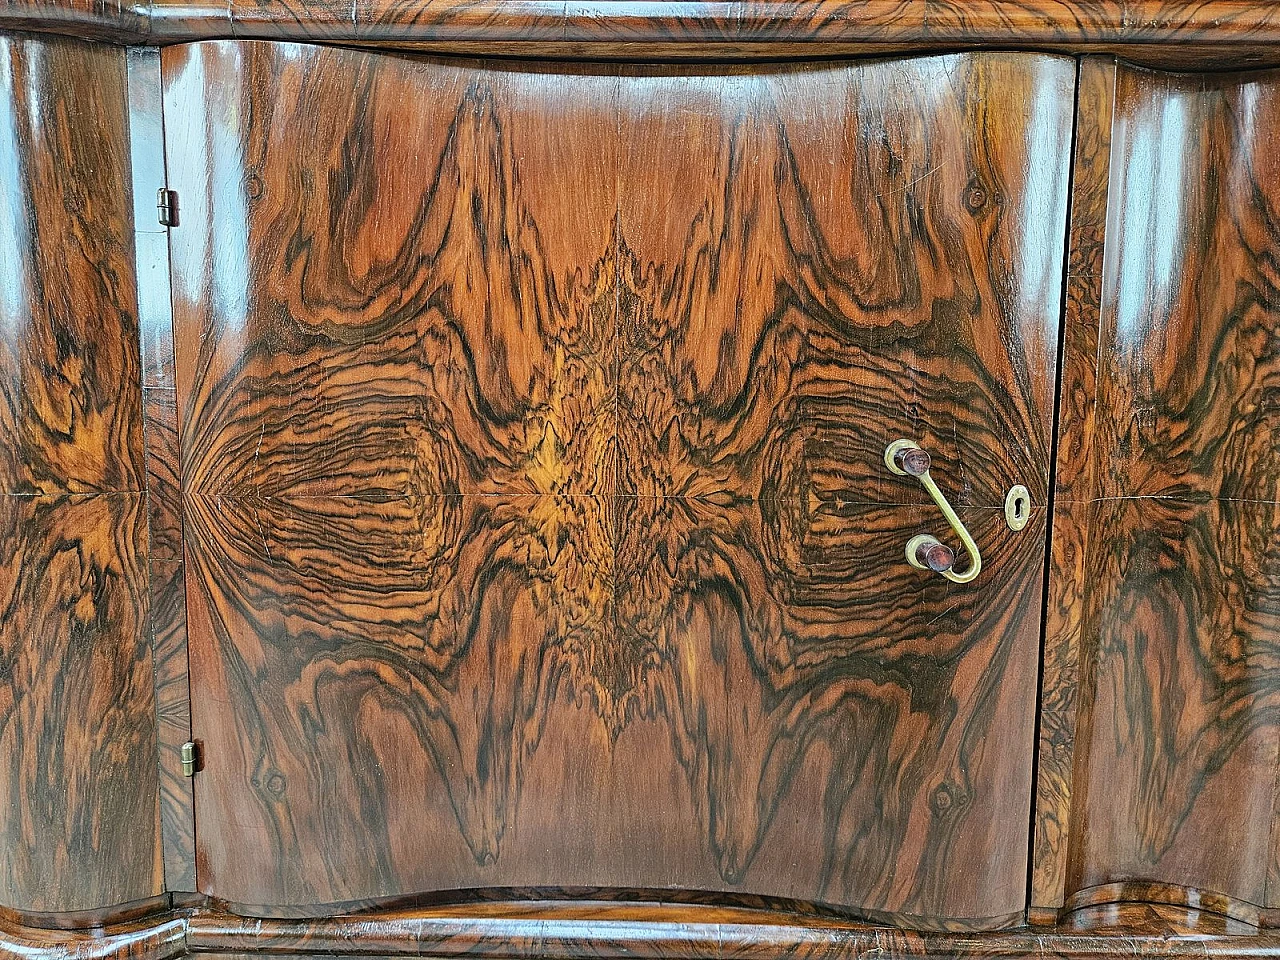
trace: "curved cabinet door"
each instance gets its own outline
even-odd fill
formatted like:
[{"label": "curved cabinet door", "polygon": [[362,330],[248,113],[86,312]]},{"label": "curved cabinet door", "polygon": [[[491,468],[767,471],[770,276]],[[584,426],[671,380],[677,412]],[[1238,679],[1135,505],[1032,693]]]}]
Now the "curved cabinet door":
[{"label": "curved cabinet door", "polygon": [[1048,620],[1044,716],[1055,715],[1039,769],[1055,773],[1041,793],[1041,837],[1034,895],[1039,906],[1072,908],[1130,898],[1203,906],[1250,923],[1280,924],[1280,671],[1280,272],[1280,71],[1174,75],[1086,60],[1081,92],[1095,107],[1082,114],[1075,208],[1085,212],[1076,229],[1071,322],[1065,355],[1063,422],[1075,422],[1073,442],[1063,437],[1054,525],[1053,614]]},{"label": "curved cabinet door", "polygon": [[[1034,55],[973,55],[868,64],[706,70],[450,63],[306,46],[226,42],[165,50],[167,153],[182,224],[171,235],[186,511],[194,728],[207,756],[196,788],[200,888],[247,911],[325,912],[356,901],[466,888],[616,888],[791,898],[918,922],[994,926],[1019,919],[1025,900],[1045,501],[1075,68],[1070,60]],[[918,532],[957,544],[922,486],[885,468],[886,444],[912,438],[933,454],[933,475],[983,549],[984,573],[963,586],[907,564],[903,545]],[[1006,490],[1029,487],[1032,522],[1016,534],[1003,519]]]},{"label": "curved cabinet door", "polygon": [[103,911],[156,898],[165,890],[159,839],[155,691],[148,606],[147,523],[142,433],[138,311],[130,202],[129,125],[125,51],[105,44],[0,34],[0,908],[37,922],[97,924]]}]

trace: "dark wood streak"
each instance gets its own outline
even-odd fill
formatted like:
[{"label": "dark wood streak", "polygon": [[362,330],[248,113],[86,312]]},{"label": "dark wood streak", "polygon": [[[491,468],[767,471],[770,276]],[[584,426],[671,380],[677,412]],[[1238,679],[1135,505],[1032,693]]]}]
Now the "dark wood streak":
[{"label": "dark wood streak", "polygon": [[[1083,558],[1064,555],[1052,574],[1065,588],[1055,602],[1080,624],[1080,670],[1064,891],[1069,903],[1087,902],[1095,891],[1139,891],[1194,903],[1222,899],[1270,924],[1276,897],[1276,770],[1280,736],[1276,638],[1280,633],[1280,419],[1280,289],[1273,254],[1280,244],[1280,162],[1271,146],[1280,124],[1276,74],[1179,76],[1122,68],[1115,84],[1108,211],[1101,287],[1080,285],[1081,294],[1100,300],[1096,382],[1091,436],[1079,455],[1063,450],[1066,469],[1092,474],[1092,490],[1076,490],[1066,507],[1073,524],[1085,523]],[[1096,208],[1087,206],[1080,250],[1096,258]],[[1077,390],[1064,388],[1064,418],[1081,405]],[[1041,887],[1052,907],[1058,890]]]},{"label": "dark wood streak", "polygon": [[[164,51],[171,181],[186,203],[173,248],[195,732],[216,759],[196,781],[200,887],[251,912],[323,910],[323,905],[456,887],[581,885],[747,892],[833,903],[923,926],[1013,923],[1023,907],[1043,511],[1017,536],[997,509],[1014,481],[1044,500],[1063,230],[1066,167],[1074,65],[1054,57],[991,55],[868,65],[709,73],[431,63],[323,48],[221,43]],[[902,546],[915,530],[946,531],[918,484],[889,476],[881,459],[886,442],[917,434],[987,553],[984,587],[968,590],[906,566]]]},{"label": "dark wood streak", "polygon": [[1273,3],[1244,0],[1187,3],[1182,0],[1100,0],[1081,4],[1052,0],[730,0],[680,0],[641,4],[620,0],[436,0],[430,3],[406,3],[401,0],[150,0],[128,5],[90,0],[11,0],[0,7],[0,28],[61,32],[134,44],[241,38],[338,41],[386,46],[411,45],[452,53],[601,58],[706,57],[731,59],[786,56],[889,55],[988,45],[1016,45],[1073,53],[1116,54],[1147,63],[1207,67],[1276,65],[1280,58],[1280,14]]},{"label": "dark wood streak", "polygon": [[0,657],[0,851],[0,905],[32,913],[91,910],[153,897],[163,890],[158,852],[153,683],[148,642],[140,380],[128,181],[125,52],[69,40],[0,38],[0,320]]}]

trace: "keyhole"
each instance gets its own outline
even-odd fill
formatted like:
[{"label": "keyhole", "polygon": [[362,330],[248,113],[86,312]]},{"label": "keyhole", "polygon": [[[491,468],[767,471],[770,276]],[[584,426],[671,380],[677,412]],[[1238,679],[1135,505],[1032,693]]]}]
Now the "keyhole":
[{"label": "keyhole", "polygon": [[1018,531],[1023,529],[1029,521],[1030,511],[1030,499],[1028,490],[1022,485],[1016,485],[1007,492],[1005,503],[1005,518],[1008,525],[1012,530]]}]

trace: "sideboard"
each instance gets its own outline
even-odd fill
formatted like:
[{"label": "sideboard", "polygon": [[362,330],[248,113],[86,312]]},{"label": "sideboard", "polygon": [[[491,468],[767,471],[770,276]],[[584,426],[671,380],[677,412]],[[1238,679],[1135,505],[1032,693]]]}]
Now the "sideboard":
[{"label": "sideboard", "polygon": [[0,956],[154,959],[183,956],[722,957],[1280,955],[1280,167],[1280,8],[1257,2],[693,2],[433,0],[409,3],[9,0],[0,11]]}]

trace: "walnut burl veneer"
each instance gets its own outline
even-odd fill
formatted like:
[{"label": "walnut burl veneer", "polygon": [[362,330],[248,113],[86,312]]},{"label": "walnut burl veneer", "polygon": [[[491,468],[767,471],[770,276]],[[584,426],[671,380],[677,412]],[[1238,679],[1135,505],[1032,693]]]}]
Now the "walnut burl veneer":
[{"label": "walnut burl veneer", "polygon": [[[1280,71],[1280,25],[1280,6],[1243,0],[879,0],[867,1],[395,0],[0,0],[0,632],[0,959],[477,956],[493,958],[914,957],[1280,956],[1280,915]],[[1024,488],[1030,516],[1009,516],[1010,491]]]},{"label": "walnut burl veneer", "polygon": [[1173,75],[1086,60],[1082,76],[1073,225],[1045,674],[1038,839],[1032,903],[1056,906],[1139,895],[1202,903],[1212,894],[1226,913],[1270,922],[1280,902],[1276,824],[1280,638],[1280,283],[1275,261],[1280,235],[1280,159],[1273,147],[1280,124],[1280,75]]},{"label": "walnut burl veneer", "polygon": [[982,46],[1117,55],[1148,64],[1206,69],[1280,65],[1280,5],[1252,0],[876,0],[504,0],[140,0],[6,0],[0,7],[0,28],[64,33],[137,45],[240,38],[337,42],[478,55],[644,59],[662,58],[738,60],[748,58],[899,55]]},{"label": "walnut burl veneer", "polygon": [[129,184],[128,110],[124,51],[65,39],[0,38],[0,544],[0,906],[41,914],[80,911],[150,898],[163,892],[158,833],[154,682],[148,629],[146,524],[136,289]]},{"label": "walnut burl veneer", "polygon": [[[169,182],[183,200],[182,225],[171,237],[186,515],[194,731],[214,758],[196,782],[200,889],[252,911],[301,910],[435,889],[523,886],[730,890],[838,904],[922,923],[1016,923],[1024,907],[1044,513],[1018,535],[1002,519],[1005,489],[1021,482],[1045,502],[1075,65],[1058,57],[981,54],[877,64],[710,71],[509,66],[424,61],[313,47],[220,42],[164,50]],[[916,531],[947,526],[915,482],[887,472],[882,451],[898,435],[921,441],[985,551],[984,589],[949,584],[904,563],[903,546]]]}]

